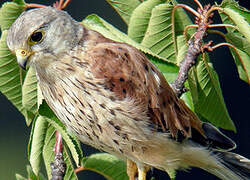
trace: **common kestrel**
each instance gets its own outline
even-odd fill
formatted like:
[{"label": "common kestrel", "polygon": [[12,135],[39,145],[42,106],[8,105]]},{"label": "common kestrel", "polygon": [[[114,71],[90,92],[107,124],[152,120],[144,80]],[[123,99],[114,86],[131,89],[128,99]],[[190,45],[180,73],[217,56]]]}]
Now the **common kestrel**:
[{"label": "common kestrel", "polygon": [[[86,28],[74,20],[66,12],[50,7],[33,9],[25,12],[14,22],[9,30],[7,38],[7,44],[10,50],[16,54],[18,63],[22,68],[26,67],[27,62],[35,69],[40,88],[47,103],[61,121],[84,143],[137,164],[139,180],[145,180],[145,172],[148,167],[154,167],[162,170],[185,169],[192,166],[201,168],[225,180],[236,180],[249,179],[243,171],[250,172],[250,160],[228,151],[235,148],[235,143],[223,134],[219,130],[209,123],[202,123],[197,117],[185,104],[182,100],[178,98],[157,68],[137,49],[125,43],[116,42],[106,38],[97,32]],[[129,171],[129,179],[134,179],[134,173]]]}]

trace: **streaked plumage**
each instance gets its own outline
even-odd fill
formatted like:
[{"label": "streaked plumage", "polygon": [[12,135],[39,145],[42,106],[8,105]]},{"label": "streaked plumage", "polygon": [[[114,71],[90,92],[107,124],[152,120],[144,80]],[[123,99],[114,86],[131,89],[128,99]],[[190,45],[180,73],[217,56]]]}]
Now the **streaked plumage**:
[{"label": "streaked plumage", "polygon": [[[227,152],[228,156],[216,150],[218,148],[227,151],[235,148],[235,144],[218,130],[210,124],[201,122],[193,112],[174,93],[159,70],[146,58],[144,54],[127,44],[113,41],[104,37],[97,32],[87,29],[75,21],[66,12],[47,7],[49,8],[36,9],[23,13],[10,28],[7,39],[7,44],[12,52],[27,51],[27,56],[17,55],[19,64],[25,66],[24,60],[28,58],[31,66],[36,70],[39,83],[45,100],[58,117],[67,127],[71,131],[76,134],[81,141],[96,148],[113,154],[122,158],[134,161],[140,169],[147,167],[155,167],[163,170],[176,169],[183,169],[193,166],[204,169],[225,180],[234,179],[248,179],[237,171],[233,172],[229,169],[232,165],[241,167],[250,165],[250,161],[244,158],[244,162],[231,153]],[[43,39],[33,45],[29,45],[28,40],[38,30],[45,33]],[[245,168],[248,173],[250,168]]]}]

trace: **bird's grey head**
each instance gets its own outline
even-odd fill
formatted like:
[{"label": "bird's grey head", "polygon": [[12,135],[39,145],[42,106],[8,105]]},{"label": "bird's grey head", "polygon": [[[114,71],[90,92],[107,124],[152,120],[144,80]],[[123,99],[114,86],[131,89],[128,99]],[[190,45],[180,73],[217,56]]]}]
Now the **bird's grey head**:
[{"label": "bird's grey head", "polygon": [[21,67],[25,68],[27,60],[33,61],[42,59],[48,54],[56,56],[76,46],[80,39],[82,28],[80,24],[75,21],[64,11],[55,9],[56,8],[49,7],[45,8],[39,8],[30,10],[22,13],[9,29],[7,37],[7,44],[9,48],[12,52],[16,54],[18,62]]}]

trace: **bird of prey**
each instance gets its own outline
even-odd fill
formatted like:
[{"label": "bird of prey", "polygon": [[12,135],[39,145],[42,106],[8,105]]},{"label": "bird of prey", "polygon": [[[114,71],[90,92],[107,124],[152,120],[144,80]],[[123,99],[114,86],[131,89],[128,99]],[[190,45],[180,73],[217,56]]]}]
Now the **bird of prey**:
[{"label": "bird of prey", "polygon": [[13,23],[8,32],[7,43],[10,50],[16,54],[18,64],[25,69],[28,64],[35,69],[40,88],[47,103],[59,119],[71,131],[84,143],[117,156],[128,161],[128,173],[130,180],[133,180],[136,173],[131,167],[136,164],[138,168],[138,180],[145,180],[147,168],[154,167],[166,171],[171,170],[186,169],[190,167],[197,167],[205,170],[224,180],[248,180],[247,174],[250,170],[250,161],[242,156],[229,152],[236,147],[235,143],[210,124],[201,122],[197,116],[188,108],[182,100],[177,97],[161,73],[147,58],[143,53],[128,44],[114,41],[104,37],[100,33],[86,28],[74,20],[66,12],[50,7],[33,9],[25,12]]}]

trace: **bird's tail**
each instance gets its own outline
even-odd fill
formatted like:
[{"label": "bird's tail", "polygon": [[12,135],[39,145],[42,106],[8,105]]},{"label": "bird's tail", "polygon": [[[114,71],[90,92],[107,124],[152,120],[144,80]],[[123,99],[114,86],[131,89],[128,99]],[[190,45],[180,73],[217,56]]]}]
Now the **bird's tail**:
[{"label": "bird's tail", "polygon": [[244,157],[234,153],[228,152],[213,151],[212,155],[216,160],[218,165],[219,166],[215,168],[213,167],[209,167],[201,168],[213,174],[223,180],[250,180],[250,160]]}]

